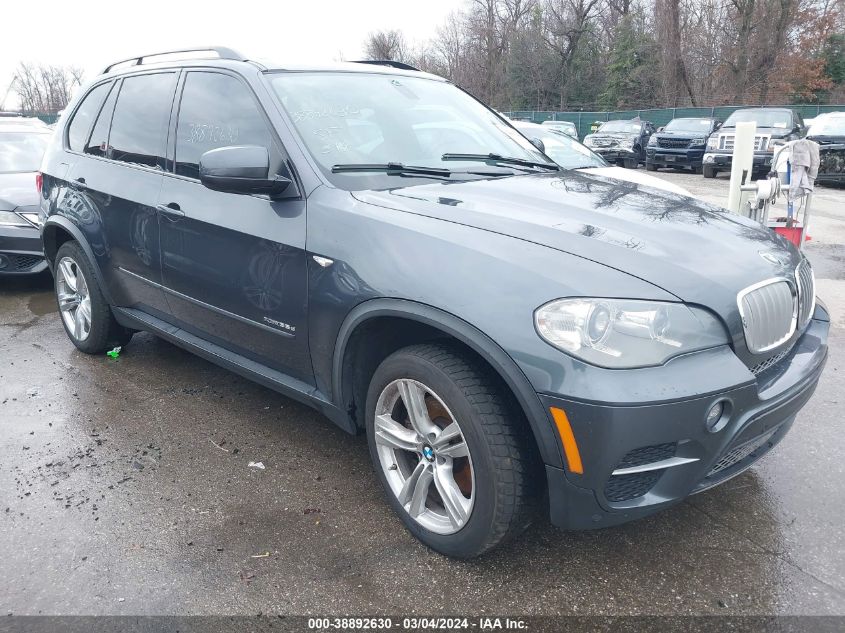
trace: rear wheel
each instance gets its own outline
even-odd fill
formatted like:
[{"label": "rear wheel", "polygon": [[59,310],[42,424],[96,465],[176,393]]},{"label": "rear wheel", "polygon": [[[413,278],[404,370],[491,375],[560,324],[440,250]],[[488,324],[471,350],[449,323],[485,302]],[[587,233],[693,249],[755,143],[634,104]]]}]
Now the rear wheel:
[{"label": "rear wheel", "polygon": [[536,462],[528,442],[529,434],[520,411],[508,403],[497,380],[473,359],[446,345],[424,344],[401,349],[386,359],[373,375],[367,399],[367,432],[372,460],[392,507],[412,534],[429,547],[447,555],[463,558],[475,557],[518,534],[529,523],[536,497],[533,475]]},{"label": "rear wheel", "polygon": [[86,353],[93,354],[102,353],[116,346],[126,345],[133,333],[117,323],[100,288],[100,282],[80,245],[73,240],[63,244],[59,249],[55,259],[55,288],[59,310],[66,333],[77,348]]},{"label": "rear wheel", "polygon": [[638,159],[634,158],[627,158],[623,160],[623,167],[630,169],[637,169],[639,164]]},{"label": "rear wheel", "polygon": [[715,168],[706,165],[701,168],[704,178],[715,178],[718,172]]}]

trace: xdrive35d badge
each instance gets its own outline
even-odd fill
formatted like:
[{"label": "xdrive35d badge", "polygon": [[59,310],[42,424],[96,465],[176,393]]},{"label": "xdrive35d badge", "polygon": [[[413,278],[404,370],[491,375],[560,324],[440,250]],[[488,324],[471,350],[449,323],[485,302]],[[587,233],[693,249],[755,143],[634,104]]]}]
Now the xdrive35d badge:
[{"label": "xdrive35d badge", "polygon": [[[400,521],[425,545],[453,557],[475,557],[518,535],[538,511],[563,529],[601,528],[644,517],[743,472],[782,439],[813,392],[827,357],[828,313],[816,299],[812,269],[800,252],[767,228],[681,194],[559,167],[498,114],[446,80],[394,62],[311,66],[261,65],[223,47],[172,56],[143,56],[106,68],[68,106],[43,160],[40,198],[44,254],[55,275],[62,325],[78,350],[97,354],[130,341],[134,331],[146,330],[318,409],[347,432],[367,434],[374,476]],[[294,337],[283,324],[297,324]]]}]

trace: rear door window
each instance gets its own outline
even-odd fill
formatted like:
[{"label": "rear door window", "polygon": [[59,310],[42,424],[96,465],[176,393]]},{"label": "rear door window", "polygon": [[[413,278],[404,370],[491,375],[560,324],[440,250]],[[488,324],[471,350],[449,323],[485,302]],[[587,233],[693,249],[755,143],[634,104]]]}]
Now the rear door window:
[{"label": "rear door window", "polygon": [[81,152],[85,145],[93,122],[98,113],[112,83],[108,82],[95,87],[84,97],[82,102],[75,112],[68,129],[68,145],[71,150]]},{"label": "rear door window", "polygon": [[111,159],[131,164],[160,169],[165,169],[165,153],[170,112],[177,78],[176,73],[157,73],[127,77],[123,80],[115,107],[108,142]]},{"label": "rear door window", "polygon": [[240,145],[255,145],[267,148],[271,158],[271,170],[278,167],[278,153],[273,150],[273,137],[256,102],[247,86],[233,76],[208,72],[190,72],[186,78],[178,115],[175,152],[176,174],[192,178],[199,178],[199,159],[204,152],[221,147]]}]

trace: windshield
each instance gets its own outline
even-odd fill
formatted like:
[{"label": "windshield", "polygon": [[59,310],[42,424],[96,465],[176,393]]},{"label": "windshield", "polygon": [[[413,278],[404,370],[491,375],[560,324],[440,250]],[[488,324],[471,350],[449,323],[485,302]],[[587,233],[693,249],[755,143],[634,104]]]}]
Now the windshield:
[{"label": "windshield", "polygon": [[665,126],[664,131],[669,132],[675,132],[696,133],[705,134],[709,133],[712,123],[711,119],[679,118],[671,121]]},{"label": "windshield", "polygon": [[792,127],[792,118],[790,112],[780,111],[754,110],[738,110],[731,114],[722,127],[735,127],[738,122],[756,122],[757,128],[777,128],[786,129]]},{"label": "windshield", "polygon": [[538,138],[543,142],[546,154],[557,164],[566,169],[576,169],[607,166],[607,162],[598,155],[576,140],[568,136],[551,132],[538,128],[529,128],[517,127],[527,138]]},{"label": "windshield", "polygon": [[0,132],[0,173],[27,172],[34,172],[38,170],[50,136],[49,134],[25,132]]},{"label": "windshield", "polygon": [[604,123],[599,129],[598,132],[606,132],[629,133],[639,134],[641,130],[641,122],[616,120]]},{"label": "windshield", "polygon": [[[432,167],[457,171],[490,170],[490,166],[479,160],[443,160],[443,154],[492,154],[531,161],[548,162],[536,148],[494,113],[450,83],[429,79],[386,74],[351,72],[279,72],[269,74],[271,85],[308,149],[330,181],[338,187],[350,190],[401,186],[400,177],[374,172],[332,173],[332,166],[397,163],[410,166]],[[500,170],[498,175],[506,175],[511,172]]]},{"label": "windshield", "polygon": [[808,136],[845,136],[845,117],[823,117],[813,122],[808,132]]}]

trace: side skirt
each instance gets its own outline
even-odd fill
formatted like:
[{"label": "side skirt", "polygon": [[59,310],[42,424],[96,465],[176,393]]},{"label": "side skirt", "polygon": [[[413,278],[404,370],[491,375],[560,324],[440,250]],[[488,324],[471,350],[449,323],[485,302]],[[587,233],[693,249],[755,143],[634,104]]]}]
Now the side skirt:
[{"label": "side skirt", "polygon": [[139,310],[113,306],[112,310],[117,321],[125,327],[150,332],[213,363],[318,410],[342,429],[352,434],[356,434],[357,430],[347,413],[330,402],[325,395],[313,386],[298,380],[205,340],[153,316]]}]

